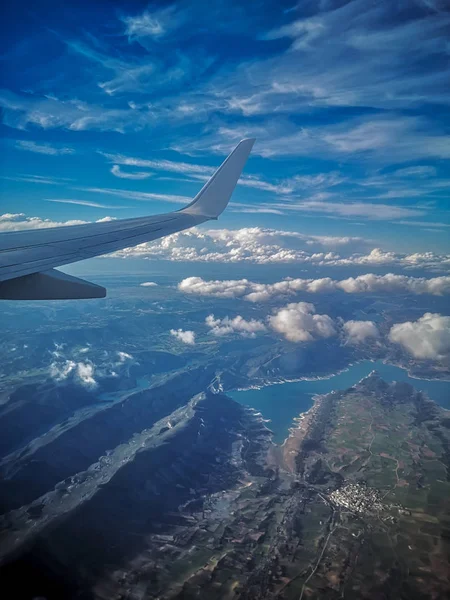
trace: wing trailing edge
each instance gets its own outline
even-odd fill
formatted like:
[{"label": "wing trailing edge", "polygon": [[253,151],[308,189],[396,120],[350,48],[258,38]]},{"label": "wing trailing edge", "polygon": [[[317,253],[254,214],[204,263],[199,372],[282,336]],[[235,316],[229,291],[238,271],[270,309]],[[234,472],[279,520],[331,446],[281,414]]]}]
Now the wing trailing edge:
[{"label": "wing trailing edge", "polygon": [[0,283],[0,298],[12,300],[51,300],[104,298],[106,295],[106,289],[100,286],[64,273],[55,269],[52,269],[47,271],[35,273],[12,279]]},{"label": "wing trailing edge", "polygon": [[29,300],[100,298],[106,296],[106,290],[102,287],[65,274],[54,269],[60,266],[149,242],[217,218],[226,208],[254,144],[255,139],[243,139],[206,183],[190,204],[177,211],[159,215],[71,226],[0,233],[0,299]]}]

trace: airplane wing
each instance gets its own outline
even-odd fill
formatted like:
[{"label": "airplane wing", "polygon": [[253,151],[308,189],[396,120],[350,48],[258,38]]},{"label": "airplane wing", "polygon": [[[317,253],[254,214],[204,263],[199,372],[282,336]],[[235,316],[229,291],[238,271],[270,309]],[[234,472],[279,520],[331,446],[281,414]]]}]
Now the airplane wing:
[{"label": "airplane wing", "polygon": [[253,146],[255,139],[245,139],[240,142],[205,185],[190,204],[178,211],[153,216],[82,225],[2,233],[0,237],[0,299],[21,299],[26,300],[99,298],[107,296],[105,288],[58,271],[55,267],[86,259],[157,239],[192,227],[209,220],[217,219],[226,207]]}]

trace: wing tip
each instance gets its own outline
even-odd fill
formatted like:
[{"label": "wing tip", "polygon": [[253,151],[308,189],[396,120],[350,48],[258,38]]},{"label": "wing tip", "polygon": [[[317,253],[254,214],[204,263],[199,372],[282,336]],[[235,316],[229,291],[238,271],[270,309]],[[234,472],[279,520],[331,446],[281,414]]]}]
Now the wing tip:
[{"label": "wing tip", "polygon": [[190,204],[182,209],[181,212],[202,216],[207,220],[217,219],[226,207],[236,186],[255,142],[256,138],[243,138],[236,146],[208,181]]}]

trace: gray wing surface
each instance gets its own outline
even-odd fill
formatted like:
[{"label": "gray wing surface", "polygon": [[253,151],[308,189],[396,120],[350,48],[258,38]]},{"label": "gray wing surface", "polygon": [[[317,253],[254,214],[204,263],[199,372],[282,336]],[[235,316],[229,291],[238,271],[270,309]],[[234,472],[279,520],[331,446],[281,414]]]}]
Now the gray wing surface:
[{"label": "gray wing surface", "polygon": [[201,190],[190,204],[178,211],[153,216],[65,227],[2,233],[0,237],[0,299],[64,299],[105,297],[105,288],[60,272],[55,267],[75,262],[154,240],[187,229],[218,217],[226,207],[253,146],[254,138],[241,141]]}]

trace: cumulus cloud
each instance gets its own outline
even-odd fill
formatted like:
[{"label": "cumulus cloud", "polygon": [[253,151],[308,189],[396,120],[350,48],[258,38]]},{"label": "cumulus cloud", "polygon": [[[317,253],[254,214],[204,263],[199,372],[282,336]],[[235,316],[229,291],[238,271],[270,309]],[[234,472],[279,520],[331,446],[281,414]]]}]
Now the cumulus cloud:
[{"label": "cumulus cloud", "polygon": [[288,340],[294,342],[309,342],[321,338],[328,338],[334,336],[337,332],[332,319],[327,315],[323,315],[315,314],[315,308],[313,304],[301,302],[299,303],[292,303],[281,309],[272,316],[268,317],[268,321],[272,329],[283,335]]},{"label": "cumulus cloud", "polygon": [[450,317],[435,313],[426,313],[416,321],[409,321],[393,325],[389,333],[389,340],[400,345],[410,354],[416,358],[421,359],[443,360],[450,357]]},{"label": "cumulus cloud", "polygon": [[309,264],[321,266],[343,266],[362,265],[385,266],[393,265],[408,268],[420,267],[433,269],[448,268],[450,261],[450,255],[437,255],[432,252],[405,254],[384,251],[377,247],[366,253],[360,252],[367,247],[368,242],[359,237],[315,236],[291,232],[255,227],[232,230],[223,229],[207,230],[193,229],[168,236],[160,240],[143,244],[116,252],[112,256],[127,258],[141,257],[151,259],[158,258],[173,261],[235,263],[240,262],[249,262],[257,264]]},{"label": "cumulus cloud", "polygon": [[79,346],[71,349],[64,344],[55,343],[54,348],[50,353],[52,358],[49,367],[49,374],[55,381],[62,382],[67,381],[90,388],[94,388],[99,384],[101,380],[112,377],[118,377],[120,371],[126,369],[133,356],[125,351],[112,351],[110,352],[103,350],[99,353],[90,343],[85,346]]},{"label": "cumulus cloud", "polygon": [[[0,231],[17,231],[31,229],[42,229],[54,227],[78,225],[88,223],[86,221],[75,219],[62,222],[54,221],[47,219],[43,219],[39,217],[28,217],[22,213],[6,213],[0,216]],[[105,217],[97,221],[98,222],[113,220],[113,217]]]},{"label": "cumulus cloud", "polygon": [[368,339],[375,339],[379,337],[379,332],[374,322],[372,321],[361,321],[351,320],[343,323],[343,330],[346,342],[351,345],[356,345],[364,342]]},{"label": "cumulus cloud", "polygon": [[414,277],[393,274],[377,275],[369,273],[362,275],[341,280],[335,280],[329,277],[316,279],[289,278],[272,284],[263,284],[250,281],[246,279],[238,280],[204,280],[200,277],[190,277],[183,280],[178,284],[178,288],[181,292],[205,296],[224,298],[240,298],[253,302],[263,302],[275,298],[292,295],[300,292],[313,293],[329,293],[339,291],[351,294],[376,292],[445,295],[450,294],[450,276],[442,276],[432,278]]},{"label": "cumulus cloud", "polygon": [[216,319],[212,313],[205,320],[206,325],[211,329],[210,333],[217,336],[224,336],[229,334],[236,333],[244,337],[255,337],[256,333],[265,332],[267,329],[263,322],[254,319],[246,320],[241,316],[239,315],[233,318],[227,316],[222,319]]},{"label": "cumulus cloud", "polygon": [[92,388],[97,386],[97,382],[94,377],[95,368],[92,362],[76,362],[72,360],[64,360],[62,361],[56,361],[51,363],[50,368],[50,375],[54,380],[59,382],[67,380],[69,376],[73,376],[76,382],[86,387],[90,387]]},{"label": "cumulus cloud", "polygon": [[[355,251],[368,245],[361,237],[335,236],[316,236],[264,228],[255,227],[235,230],[220,229],[206,230],[193,229],[170,235],[157,241],[145,243],[113,253],[109,256],[124,258],[130,257],[157,258],[174,261],[235,263],[236,262],[252,262],[258,264],[292,263],[325,266],[373,265],[378,266],[397,265],[405,268],[416,267],[442,269],[450,266],[450,255],[437,255],[431,252],[407,254],[388,252],[376,248],[366,255]],[[80,224],[86,223],[80,220],[71,220],[64,222],[56,222],[38,217],[28,217],[22,213],[13,214],[7,213],[0,216],[0,230],[6,231]],[[131,192],[124,190],[112,190],[92,188],[91,191],[111,192],[120,196],[131,197],[139,196],[139,199],[154,199],[178,202],[182,197]]]},{"label": "cumulus cloud", "polygon": [[161,240],[146,243],[114,253],[115,256],[130,257],[162,258],[175,261],[212,262],[223,262],[232,263],[246,261],[261,264],[282,263],[304,263],[325,261],[341,258],[334,250],[345,251],[366,248],[367,244],[361,237],[316,236],[257,227],[233,230],[223,229],[206,230],[194,228],[190,230],[170,235]]},{"label": "cumulus cloud", "polygon": [[[171,261],[235,263],[248,262],[259,264],[301,264],[321,266],[398,266],[406,269],[419,267],[425,269],[441,270],[450,268],[450,255],[440,255],[430,252],[402,254],[375,248],[367,253],[368,242],[360,237],[338,236],[321,236],[257,227],[232,230],[224,229],[203,230],[195,228],[170,235],[158,240],[141,244],[112,253],[109,257],[130,258],[162,259]],[[0,231],[9,231],[81,224],[87,221],[75,220],[57,222],[37,217],[29,217],[22,213],[0,215]],[[173,202],[187,202],[186,198],[178,196],[101,188],[79,188],[85,191],[102,193],[141,200],[157,200]],[[105,217],[101,221],[112,217]]]},{"label": "cumulus cloud", "polygon": [[132,360],[133,358],[133,356],[128,353],[122,351],[118,351],[117,354],[119,363],[123,363],[127,361],[128,360]]},{"label": "cumulus cloud", "polygon": [[238,280],[214,280],[206,281],[199,277],[190,277],[181,281],[178,285],[179,290],[186,293],[207,296],[227,298],[234,298],[244,296],[248,291],[253,283],[246,279]]},{"label": "cumulus cloud", "polygon": [[175,337],[180,341],[186,344],[190,345],[194,345],[195,343],[195,337],[196,335],[194,331],[188,330],[176,329],[178,330],[172,329],[171,328],[170,333],[170,334]]},{"label": "cumulus cloud", "polygon": [[154,282],[148,281],[149,282],[144,282],[139,285],[142,287],[156,287],[158,284]]}]

